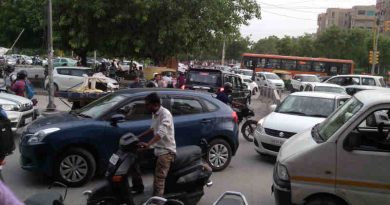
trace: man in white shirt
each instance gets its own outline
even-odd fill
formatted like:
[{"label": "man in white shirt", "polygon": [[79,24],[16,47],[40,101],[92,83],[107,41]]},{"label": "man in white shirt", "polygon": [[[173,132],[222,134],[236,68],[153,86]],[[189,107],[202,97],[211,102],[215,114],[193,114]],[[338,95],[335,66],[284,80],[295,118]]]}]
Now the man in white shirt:
[{"label": "man in white shirt", "polygon": [[148,143],[142,142],[140,144],[141,148],[147,149],[150,148],[154,148],[154,153],[157,159],[154,177],[154,191],[153,195],[162,197],[164,193],[165,185],[165,180],[168,174],[169,169],[175,158],[176,154],[176,146],[174,134],[174,128],[173,119],[172,115],[169,110],[161,106],[161,100],[157,93],[150,93],[145,99],[145,104],[147,109],[153,113],[152,119],[153,117],[151,128],[140,135],[139,134],[139,138],[152,134],[154,136]]}]

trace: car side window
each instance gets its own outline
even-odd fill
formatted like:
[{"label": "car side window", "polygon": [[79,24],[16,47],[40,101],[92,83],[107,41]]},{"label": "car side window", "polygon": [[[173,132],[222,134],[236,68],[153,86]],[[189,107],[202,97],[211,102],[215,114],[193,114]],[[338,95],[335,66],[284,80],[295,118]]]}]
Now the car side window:
[{"label": "car side window", "polygon": [[52,62],[57,63],[61,60],[57,59],[56,59]]},{"label": "car side window", "polygon": [[203,100],[203,102],[205,105],[208,111],[211,112],[218,110],[218,107],[212,103],[207,100]]},{"label": "car side window", "polygon": [[171,111],[173,116],[186,115],[194,114],[203,113],[203,108],[201,104],[198,100],[189,98],[182,98],[176,97],[171,99]]},{"label": "car side window", "polygon": [[60,62],[63,63],[67,61],[65,59],[61,59]]},{"label": "car side window", "polygon": [[71,73],[69,69],[57,69],[57,72],[62,75],[71,75]]},{"label": "car side window", "polygon": [[367,78],[362,78],[362,85],[364,85],[375,86],[376,84],[374,79],[373,78],[369,78],[365,77]]},{"label": "car side window", "polygon": [[242,88],[242,83],[241,78],[237,77],[234,77],[233,89],[234,88],[238,90]]},{"label": "car side window", "polygon": [[341,80],[342,79],[337,77],[335,78],[328,80],[327,84],[328,83],[340,85],[342,83],[340,82]]},{"label": "car side window", "polygon": [[361,122],[359,126],[352,131],[347,137],[346,141],[349,147],[354,150],[358,150],[378,152],[390,152],[390,121],[389,116],[390,112],[389,108],[384,110],[379,110],[372,113],[366,117],[366,119]]},{"label": "car side window", "polygon": [[133,101],[126,105],[122,107],[117,110],[117,114],[123,114],[125,117],[126,121],[142,120],[151,118],[152,116],[151,112],[148,111],[145,106],[145,101],[140,99],[140,100]]},{"label": "car side window", "polygon": [[85,73],[86,75],[86,71],[78,69],[72,69],[71,72],[72,77],[73,76],[77,76],[82,77]]}]

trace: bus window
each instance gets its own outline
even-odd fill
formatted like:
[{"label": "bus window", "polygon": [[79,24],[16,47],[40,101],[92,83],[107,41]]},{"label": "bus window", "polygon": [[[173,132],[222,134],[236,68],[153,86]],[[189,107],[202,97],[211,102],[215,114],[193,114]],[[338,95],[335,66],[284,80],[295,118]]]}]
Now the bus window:
[{"label": "bus window", "polygon": [[298,61],[298,63],[297,70],[302,71],[311,71],[312,63],[313,62],[307,61]]},{"label": "bus window", "polygon": [[351,74],[351,65],[349,64],[342,64],[341,72],[338,74]]},{"label": "bus window", "polygon": [[297,64],[295,60],[282,60],[282,67],[287,70],[296,70]]},{"label": "bus window", "polygon": [[246,69],[250,69],[252,66],[252,59],[249,57],[244,56],[242,60],[243,62],[244,68]]},{"label": "bus window", "polygon": [[267,62],[265,68],[267,68],[280,69],[281,65],[280,67],[280,60],[278,59],[267,59]]},{"label": "bus window", "polygon": [[315,72],[325,72],[325,63],[321,62],[313,62],[312,71]]},{"label": "bus window", "polygon": [[264,58],[258,58],[257,61],[257,67],[261,68],[265,68],[266,66],[266,59]]}]

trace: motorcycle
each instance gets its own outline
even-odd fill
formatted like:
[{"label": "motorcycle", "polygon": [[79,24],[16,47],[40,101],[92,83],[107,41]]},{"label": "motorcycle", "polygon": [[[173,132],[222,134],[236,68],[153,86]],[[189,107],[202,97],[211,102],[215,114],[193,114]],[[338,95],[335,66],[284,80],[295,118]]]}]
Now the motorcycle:
[{"label": "motorcycle", "polygon": [[[189,205],[195,204],[200,200],[204,193],[204,186],[211,186],[212,182],[208,180],[213,172],[204,168],[204,163],[202,157],[202,149],[198,146],[185,146],[177,149],[177,156],[167,176],[165,186],[165,198],[169,199],[182,201],[184,204]],[[106,181],[103,185],[91,191],[86,191],[84,194],[88,196],[87,205],[106,204],[123,204],[134,205],[133,195],[132,195],[128,180],[128,174],[129,170],[134,164],[137,157],[137,144],[139,143],[139,139],[131,133],[128,133],[121,137],[118,151],[112,155],[109,161],[109,165],[105,175]]]},{"label": "motorcycle", "polygon": [[255,130],[257,125],[257,121],[250,119],[255,116],[255,115],[254,111],[249,108],[246,106],[240,109],[236,108],[233,108],[233,110],[237,113],[238,119],[238,124],[242,124],[240,123],[245,120],[245,121],[241,128],[241,132],[243,136],[247,141],[252,142],[254,141],[253,134]]}]

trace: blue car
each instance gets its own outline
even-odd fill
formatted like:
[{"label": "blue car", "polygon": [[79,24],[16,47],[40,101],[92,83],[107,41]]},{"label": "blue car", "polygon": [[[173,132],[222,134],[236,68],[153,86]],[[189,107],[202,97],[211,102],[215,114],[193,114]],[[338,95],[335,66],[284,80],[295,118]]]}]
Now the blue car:
[{"label": "blue car", "polygon": [[[94,175],[104,173],[110,156],[117,150],[119,139],[123,134],[131,132],[137,135],[150,128],[152,115],[146,109],[144,105],[144,98],[152,92],[157,92],[162,99],[162,105],[171,111],[174,119],[176,146],[199,145],[204,138],[209,145],[205,154],[206,161],[214,171],[220,171],[226,168],[235,154],[239,145],[238,138],[237,114],[228,106],[216,99],[209,93],[204,93],[185,90],[163,89],[136,89],[122,90],[103,97],[76,111],[42,118],[35,121],[27,127],[20,140],[21,165],[23,169],[43,173],[70,186],[81,186],[90,180]],[[145,141],[151,139],[150,135]]]}]

